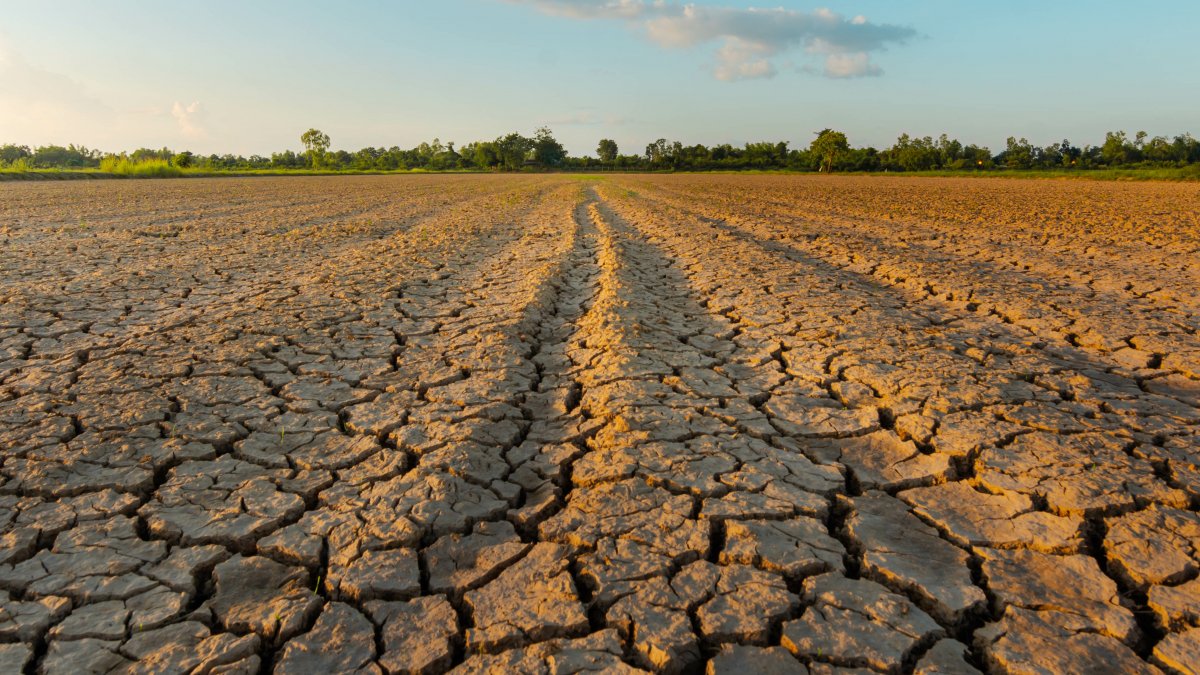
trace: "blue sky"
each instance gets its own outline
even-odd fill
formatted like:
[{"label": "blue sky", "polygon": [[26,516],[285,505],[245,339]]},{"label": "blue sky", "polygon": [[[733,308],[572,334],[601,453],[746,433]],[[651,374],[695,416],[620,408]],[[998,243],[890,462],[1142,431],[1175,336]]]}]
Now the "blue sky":
[{"label": "blue sky", "polygon": [[0,0],[0,143],[79,143],[112,151],[143,146],[247,154],[300,147],[299,134],[313,125],[329,133],[335,148],[355,149],[368,145],[410,147],[434,137],[461,143],[549,125],[573,153],[592,152],[601,137],[615,138],[624,152],[638,152],[656,138],[709,143],[787,140],[802,146],[823,126],[845,130],[854,145],[887,146],[901,133],[951,136],[997,148],[1012,134],[1042,145],[1067,137],[1079,144],[1102,141],[1106,129],[1146,130],[1152,134],[1200,133],[1200,53],[1193,33],[1200,24],[1200,1],[1152,0],[1136,3],[1072,0],[908,0],[772,0],[758,5],[738,0],[697,1],[692,7],[653,0],[477,0],[322,2],[283,1],[125,2]]}]

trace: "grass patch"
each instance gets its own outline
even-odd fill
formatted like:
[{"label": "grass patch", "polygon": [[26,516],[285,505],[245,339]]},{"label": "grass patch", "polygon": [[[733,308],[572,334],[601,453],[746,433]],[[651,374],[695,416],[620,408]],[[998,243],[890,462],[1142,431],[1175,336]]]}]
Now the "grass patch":
[{"label": "grass patch", "polygon": [[31,168],[27,169],[7,167],[0,167],[0,181],[35,180],[64,180],[102,178],[111,178],[115,176],[101,174],[95,169]]},{"label": "grass patch", "polygon": [[30,159],[26,157],[22,157],[7,164],[0,162],[0,166],[5,172],[18,173],[26,173],[35,169]]},{"label": "grass patch", "polygon": [[170,178],[183,176],[184,172],[178,167],[171,165],[169,161],[162,159],[147,159],[139,161],[134,161],[124,157],[110,157],[101,160],[99,169],[101,173],[106,173],[121,176],[139,178]]}]

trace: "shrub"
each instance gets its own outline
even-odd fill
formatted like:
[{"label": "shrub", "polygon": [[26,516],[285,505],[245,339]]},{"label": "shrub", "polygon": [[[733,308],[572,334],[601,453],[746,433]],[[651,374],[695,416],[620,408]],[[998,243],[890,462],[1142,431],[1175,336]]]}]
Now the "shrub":
[{"label": "shrub", "polygon": [[34,169],[32,162],[29,157],[22,157],[13,160],[7,163],[0,162],[0,167],[4,168],[6,171],[22,173],[30,171]]},{"label": "shrub", "polygon": [[139,178],[151,178],[178,177],[183,173],[179,167],[173,166],[168,160],[156,158],[135,161],[123,156],[109,156],[102,159],[100,163],[100,171],[123,176]]}]

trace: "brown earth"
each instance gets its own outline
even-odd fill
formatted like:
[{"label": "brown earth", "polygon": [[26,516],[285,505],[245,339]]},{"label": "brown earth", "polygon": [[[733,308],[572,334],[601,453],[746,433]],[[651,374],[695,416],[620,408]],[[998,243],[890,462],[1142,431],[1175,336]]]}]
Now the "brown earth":
[{"label": "brown earth", "polygon": [[738,673],[1196,672],[1200,635],[1200,186],[1173,184],[760,176],[458,177],[417,176],[4,184],[0,195],[0,672],[375,673],[636,671]]}]

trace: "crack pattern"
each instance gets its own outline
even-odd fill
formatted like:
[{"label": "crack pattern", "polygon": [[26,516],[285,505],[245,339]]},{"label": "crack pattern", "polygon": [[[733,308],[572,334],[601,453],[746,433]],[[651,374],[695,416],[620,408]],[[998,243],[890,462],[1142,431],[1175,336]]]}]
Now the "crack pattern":
[{"label": "crack pattern", "polygon": [[[1197,252],[1194,187],[798,178],[623,175],[601,180],[460,176],[389,178],[283,179],[0,186],[0,280],[0,662],[18,672],[665,672],[995,672],[1112,670],[1185,672],[1200,649],[1200,343],[1195,270],[1170,261]],[[1116,212],[1102,227],[1092,198]]]}]

